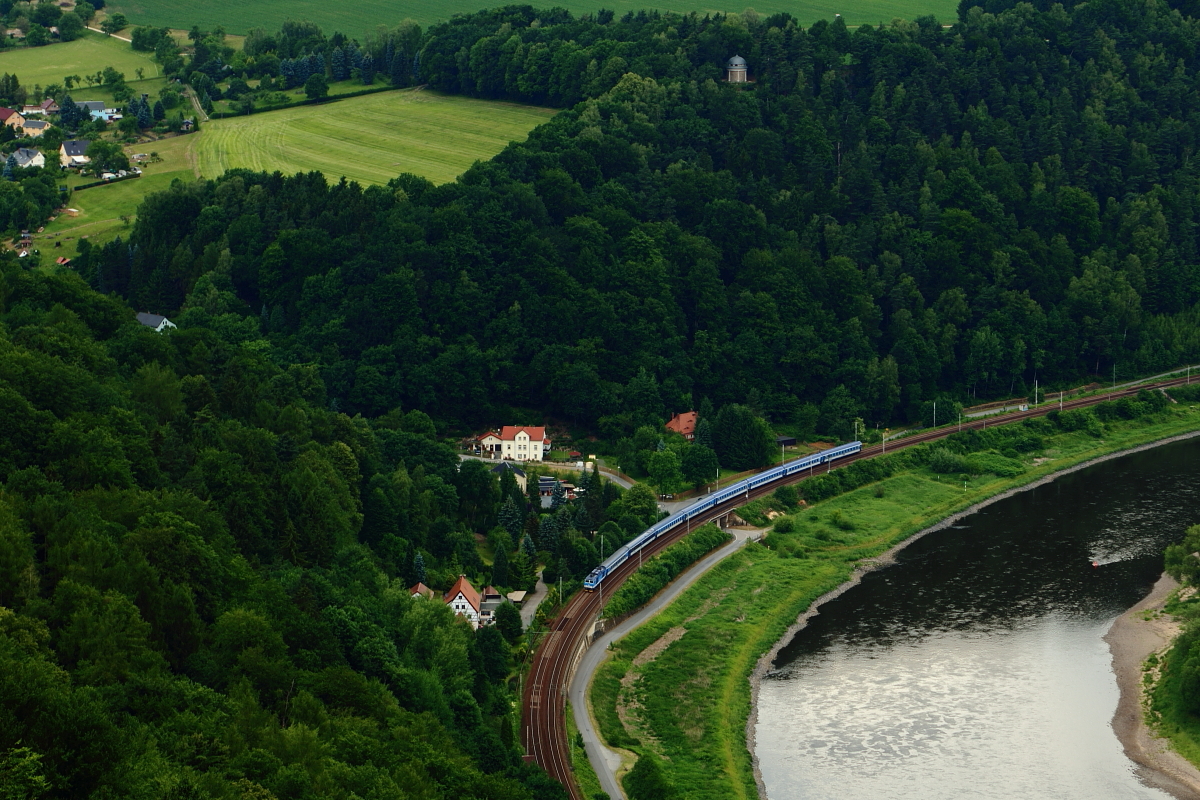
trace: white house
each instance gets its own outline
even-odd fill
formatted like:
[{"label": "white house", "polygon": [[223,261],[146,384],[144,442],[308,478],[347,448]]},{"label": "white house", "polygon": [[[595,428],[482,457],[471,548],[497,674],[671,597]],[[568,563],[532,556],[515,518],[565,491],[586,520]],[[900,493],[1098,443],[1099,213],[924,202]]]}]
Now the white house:
[{"label": "white house", "polygon": [[410,588],[409,591],[410,597],[414,598],[429,599],[433,599],[433,593],[431,589],[422,582],[419,582]]},{"label": "white house", "polygon": [[487,432],[478,439],[482,452],[493,458],[522,461],[542,461],[545,453],[550,450],[551,442],[546,436],[544,427],[517,426],[504,426],[499,432]]},{"label": "white house", "polygon": [[177,326],[168,319],[160,315],[143,312],[139,312],[136,316],[138,322],[145,326],[153,328],[156,332],[160,333],[169,328],[176,328]]},{"label": "white house", "polygon": [[45,166],[45,158],[43,154],[37,150],[28,148],[18,148],[14,153],[17,168],[39,168]]},{"label": "white house", "polygon": [[445,603],[451,606],[456,616],[465,616],[474,629],[479,627],[481,612],[481,597],[464,575],[460,575],[458,579],[445,596]]}]

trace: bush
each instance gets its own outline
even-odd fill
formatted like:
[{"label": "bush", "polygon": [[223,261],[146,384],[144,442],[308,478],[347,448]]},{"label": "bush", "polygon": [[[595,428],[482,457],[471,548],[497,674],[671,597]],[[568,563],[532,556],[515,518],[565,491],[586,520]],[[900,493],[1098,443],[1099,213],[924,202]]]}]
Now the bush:
[{"label": "bush", "polygon": [[795,522],[792,517],[782,516],[775,519],[773,530],[778,533],[789,533],[795,531]]},{"label": "bush", "polygon": [[940,447],[931,451],[929,459],[929,467],[934,473],[946,474],[966,471],[965,459],[960,455],[944,447]]},{"label": "bush", "polygon": [[776,501],[777,501],[786,508],[793,509],[798,505],[799,499],[799,494],[795,485],[787,485],[779,487],[775,490],[773,495]]},{"label": "bush", "polygon": [[968,457],[965,462],[969,468],[965,471],[974,474],[991,473],[1001,477],[1014,477],[1023,473],[1026,469],[1019,461],[994,453],[980,453]]}]

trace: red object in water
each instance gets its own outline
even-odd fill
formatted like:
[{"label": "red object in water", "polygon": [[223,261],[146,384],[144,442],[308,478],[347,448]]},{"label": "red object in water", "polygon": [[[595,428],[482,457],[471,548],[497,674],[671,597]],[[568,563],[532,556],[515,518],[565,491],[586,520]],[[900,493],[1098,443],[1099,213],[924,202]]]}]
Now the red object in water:
[{"label": "red object in water", "polygon": [[1099,564],[1097,561],[1093,561],[1092,564],[1093,568],[1098,568]]}]

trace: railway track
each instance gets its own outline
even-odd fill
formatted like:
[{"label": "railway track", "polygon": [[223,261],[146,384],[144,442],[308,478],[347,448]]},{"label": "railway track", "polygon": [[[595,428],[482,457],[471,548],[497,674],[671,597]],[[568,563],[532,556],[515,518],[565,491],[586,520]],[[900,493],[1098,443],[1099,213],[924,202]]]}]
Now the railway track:
[{"label": "railway track", "polygon": [[[611,595],[641,564],[629,559],[604,580],[602,592],[579,592],[550,623],[549,630],[535,652],[523,696],[521,737],[527,754],[553,777],[564,785],[573,800],[586,800],[574,779],[566,728],[565,709],[570,679],[581,650],[585,648],[606,594]],[[1060,406],[1051,402],[1029,410],[1006,414],[999,418],[978,418],[957,426],[931,430],[906,437],[886,449],[893,451],[943,438],[955,432],[1010,424],[1058,410]],[[809,475],[801,474],[771,483],[726,501],[694,521],[697,526],[721,517],[752,500],[769,493],[779,486],[804,480]],[[1165,389],[1185,384],[1189,379],[1180,378],[1120,390],[1103,395],[1064,401],[1061,410],[1072,410],[1135,395],[1143,389]],[[691,523],[685,523],[664,534],[643,549],[644,558],[656,554],[690,531]],[[861,459],[879,456],[885,452],[883,444],[865,447],[858,453],[839,460],[838,466]]]}]

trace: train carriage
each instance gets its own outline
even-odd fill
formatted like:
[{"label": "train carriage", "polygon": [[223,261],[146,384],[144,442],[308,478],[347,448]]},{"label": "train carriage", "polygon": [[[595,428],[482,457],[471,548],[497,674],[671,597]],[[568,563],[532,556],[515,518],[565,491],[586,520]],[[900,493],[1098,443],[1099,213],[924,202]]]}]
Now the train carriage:
[{"label": "train carriage", "polygon": [[750,491],[784,479],[806,470],[813,471],[819,465],[831,465],[833,461],[860,452],[863,443],[856,441],[785,463],[734,484],[702,498],[695,503],[663,519],[618,549],[591,572],[584,580],[584,588],[589,591],[595,591],[609,574],[651,542],[679,525],[735,498],[749,495]]}]

